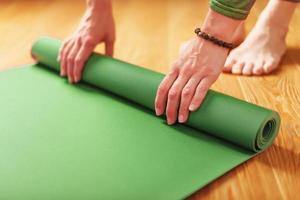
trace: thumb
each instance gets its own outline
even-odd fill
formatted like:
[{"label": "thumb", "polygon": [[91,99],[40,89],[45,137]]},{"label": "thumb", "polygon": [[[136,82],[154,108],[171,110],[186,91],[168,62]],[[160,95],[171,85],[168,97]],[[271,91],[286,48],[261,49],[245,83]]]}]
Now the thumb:
[{"label": "thumb", "polygon": [[114,41],[112,40],[106,40],[105,43],[105,55],[109,56],[113,56],[114,50]]}]

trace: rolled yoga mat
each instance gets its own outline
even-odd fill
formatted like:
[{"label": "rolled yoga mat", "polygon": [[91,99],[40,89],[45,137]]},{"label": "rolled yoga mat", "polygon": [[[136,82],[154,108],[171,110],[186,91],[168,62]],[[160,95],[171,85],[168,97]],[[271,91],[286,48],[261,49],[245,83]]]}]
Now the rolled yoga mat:
[{"label": "rolled yoga mat", "polygon": [[113,199],[183,199],[223,174],[269,147],[277,135],[280,122],[279,115],[274,111],[210,90],[200,108],[196,112],[192,112],[187,123],[168,126],[163,117],[156,117],[153,110],[156,91],[164,75],[115,59],[94,53],[86,63],[81,84],[71,85],[58,75],[60,64],[56,61],[61,42],[51,38],[41,38],[32,47],[32,54],[39,63],[0,73],[0,119],[1,123],[0,128],[0,198],[11,199]]}]

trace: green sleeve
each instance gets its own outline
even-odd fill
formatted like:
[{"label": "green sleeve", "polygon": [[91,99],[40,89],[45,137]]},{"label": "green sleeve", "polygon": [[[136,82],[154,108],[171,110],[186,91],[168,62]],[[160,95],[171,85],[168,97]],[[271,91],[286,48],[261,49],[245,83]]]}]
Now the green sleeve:
[{"label": "green sleeve", "polygon": [[244,19],[248,16],[249,12],[255,1],[256,0],[211,0],[210,5],[211,9],[223,15],[236,19],[242,20]]}]

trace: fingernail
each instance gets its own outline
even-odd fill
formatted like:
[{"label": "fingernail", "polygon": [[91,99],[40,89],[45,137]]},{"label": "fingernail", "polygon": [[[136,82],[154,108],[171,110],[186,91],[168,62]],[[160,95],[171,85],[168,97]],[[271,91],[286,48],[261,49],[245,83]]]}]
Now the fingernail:
[{"label": "fingernail", "polygon": [[57,59],[58,63],[60,60],[60,56],[58,56]]},{"label": "fingernail", "polygon": [[195,111],[196,110],[196,106],[193,104],[192,103],[189,107],[190,112],[191,111]]},{"label": "fingernail", "polygon": [[80,82],[82,77],[78,76],[80,77],[77,77],[77,82]]},{"label": "fingernail", "polygon": [[157,109],[155,109],[155,112],[158,117],[159,115],[159,110]]},{"label": "fingernail", "polygon": [[66,75],[64,70],[62,69],[61,68],[60,74],[61,76],[65,76]]},{"label": "fingernail", "polygon": [[174,124],[174,122],[168,119],[167,122],[168,125],[170,125]]},{"label": "fingernail", "polygon": [[160,109],[156,109],[156,115],[159,116],[163,113],[162,112]]},{"label": "fingernail", "polygon": [[183,115],[179,115],[178,121],[180,122],[178,123],[184,123],[185,121],[184,116]]},{"label": "fingernail", "polygon": [[72,83],[72,78],[70,77],[69,76],[68,80],[71,85]]},{"label": "fingernail", "polygon": [[75,76],[75,83],[78,83],[79,80],[77,76]]}]

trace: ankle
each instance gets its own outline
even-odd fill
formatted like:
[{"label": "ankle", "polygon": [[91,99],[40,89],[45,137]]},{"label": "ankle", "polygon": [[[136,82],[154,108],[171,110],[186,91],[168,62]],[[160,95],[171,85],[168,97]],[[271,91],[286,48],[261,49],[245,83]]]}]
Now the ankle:
[{"label": "ankle", "polygon": [[289,1],[275,0],[270,0],[267,6],[263,11],[259,17],[258,23],[263,23],[263,25],[268,26],[280,33],[285,35],[288,31],[290,21],[293,15],[293,13],[296,7],[296,3],[288,2]]}]

